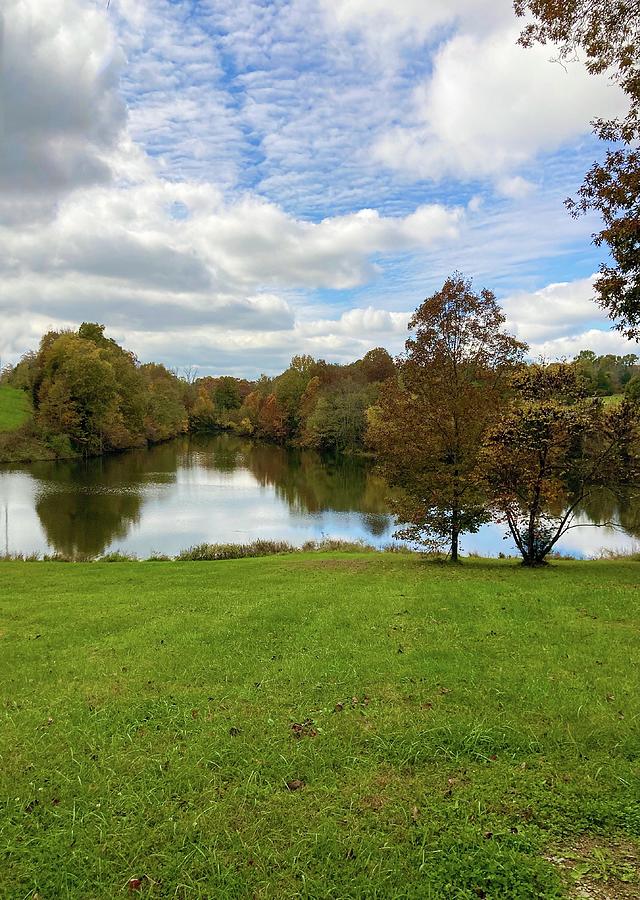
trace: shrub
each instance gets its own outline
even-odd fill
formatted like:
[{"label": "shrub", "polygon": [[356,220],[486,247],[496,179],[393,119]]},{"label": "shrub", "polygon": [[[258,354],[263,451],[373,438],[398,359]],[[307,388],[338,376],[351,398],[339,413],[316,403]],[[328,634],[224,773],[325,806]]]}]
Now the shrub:
[{"label": "shrub", "polygon": [[296,552],[296,548],[287,542],[272,540],[257,540],[248,544],[215,544],[203,543],[184,550],[174,558],[178,561],[213,561],[229,559],[236,559],[265,556]]}]

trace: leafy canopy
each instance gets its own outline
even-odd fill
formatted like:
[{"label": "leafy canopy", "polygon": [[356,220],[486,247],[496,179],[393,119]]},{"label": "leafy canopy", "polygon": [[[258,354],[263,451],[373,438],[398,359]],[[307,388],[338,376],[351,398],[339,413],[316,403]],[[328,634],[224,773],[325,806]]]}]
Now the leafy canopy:
[{"label": "leafy canopy", "polygon": [[490,290],[473,293],[471,282],[455,272],[440,290],[423,302],[408,325],[415,333],[406,343],[405,354],[398,361],[399,377],[382,385],[379,403],[370,411],[369,440],[379,457],[385,477],[400,490],[395,503],[396,516],[404,526],[398,535],[431,547],[448,546],[453,560],[457,559],[460,533],[476,531],[490,517],[484,499],[480,466],[480,448],[484,434],[502,406],[509,375],[521,361],[526,346],[503,330],[505,318]]}]

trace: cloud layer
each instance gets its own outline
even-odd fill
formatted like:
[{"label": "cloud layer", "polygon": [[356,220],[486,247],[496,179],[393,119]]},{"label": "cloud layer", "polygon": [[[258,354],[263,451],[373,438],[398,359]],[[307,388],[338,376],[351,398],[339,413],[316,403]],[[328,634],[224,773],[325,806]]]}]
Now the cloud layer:
[{"label": "cloud layer", "polygon": [[566,70],[549,62],[550,50],[518,48],[510,2],[397,0],[294,0],[270,5],[254,0],[207,0],[178,4],[165,0],[112,0],[108,7],[88,0],[7,0],[2,10],[2,107],[0,151],[0,356],[13,361],[48,329],[98,319],[145,359],[250,375],[281,369],[298,350],[346,362],[378,344],[401,350],[410,311],[456,267],[499,293],[516,332],[545,355],[570,355],[574,349],[622,347],[589,297],[597,257],[588,245],[593,223],[570,221],[561,206],[599,149],[588,135],[590,117],[618,111],[621,96],[602,79],[593,79],[577,64]]},{"label": "cloud layer", "polygon": [[578,63],[566,67],[550,62],[551,51],[545,45],[527,49],[517,46],[518,29],[513,26],[484,36],[459,34],[444,44],[436,53],[431,76],[414,90],[413,126],[398,126],[381,138],[376,146],[379,158],[392,167],[404,169],[418,176],[435,179],[451,176],[467,179],[493,177],[500,178],[501,191],[508,195],[523,196],[527,186],[520,177],[505,178],[505,173],[510,173],[542,152],[554,151],[585,132],[585,124],[596,118],[624,111],[625,105],[622,93],[604,77],[593,78]]},{"label": "cloud layer", "polygon": [[121,138],[126,120],[126,108],[119,92],[119,80],[125,64],[124,54],[117,44],[104,16],[95,9],[58,0],[43,4],[35,0],[7,0],[0,14],[0,30],[2,42],[2,131],[0,143],[0,216],[22,219],[44,213],[61,194],[88,185],[107,182],[113,174],[107,156]]}]

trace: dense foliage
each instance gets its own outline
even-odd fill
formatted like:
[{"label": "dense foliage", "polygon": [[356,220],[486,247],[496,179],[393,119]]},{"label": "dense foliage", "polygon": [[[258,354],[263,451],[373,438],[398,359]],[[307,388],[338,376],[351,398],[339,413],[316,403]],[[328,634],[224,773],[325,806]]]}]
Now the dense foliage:
[{"label": "dense foliage", "polygon": [[374,349],[353,364],[341,366],[306,356],[295,356],[286,371],[274,378],[263,376],[254,382],[229,376],[196,378],[180,377],[159,363],[140,364],[134,355],[106,336],[102,325],[83,323],[77,331],[49,332],[42,338],[38,351],[27,353],[15,367],[5,370],[2,377],[4,384],[27,392],[33,404],[33,420],[10,436],[2,435],[0,458],[93,456],[165,440],[187,431],[231,430],[239,434],[302,447],[334,451],[352,451],[363,449],[367,408],[376,400],[380,383],[395,374],[394,362],[385,349]]},{"label": "dense foliage", "polygon": [[76,332],[49,332],[41,339],[39,351],[26,354],[14,369],[5,374],[6,381],[13,386],[26,390],[31,396],[34,408],[34,420],[31,428],[46,446],[59,456],[93,456],[104,452],[142,446],[149,442],[167,439],[187,430],[188,422],[185,406],[185,384],[163,366],[155,364],[140,365],[134,355],[104,335],[104,326],[84,322]]},{"label": "dense foliage", "polygon": [[484,470],[488,492],[499,518],[506,523],[526,566],[540,565],[561,537],[574,526],[574,511],[594,488],[602,487],[615,493],[637,483],[640,472],[640,418],[636,404],[628,399],[604,409],[601,399],[587,397],[576,368],[566,364],[533,365],[518,371],[512,379],[512,394],[500,417],[489,432],[484,443]]},{"label": "dense foliage", "polygon": [[581,387],[587,395],[602,397],[623,394],[633,394],[636,385],[640,380],[640,367],[638,363],[638,356],[634,354],[628,354],[621,356],[610,354],[598,356],[591,350],[582,350],[573,361],[573,366],[579,377]]},{"label": "dense foliage", "polygon": [[459,534],[475,531],[491,517],[484,499],[480,453],[483,435],[504,404],[509,374],[522,360],[526,346],[503,331],[505,318],[490,291],[473,294],[470,283],[457,273],[447,280],[442,289],[422,303],[409,324],[416,335],[407,341],[405,355],[399,359],[399,378],[388,382],[370,416],[369,439],[381,461],[387,478],[401,490],[395,503],[397,518],[407,526],[400,532],[402,536],[431,546],[448,545],[454,562],[458,557]]}]

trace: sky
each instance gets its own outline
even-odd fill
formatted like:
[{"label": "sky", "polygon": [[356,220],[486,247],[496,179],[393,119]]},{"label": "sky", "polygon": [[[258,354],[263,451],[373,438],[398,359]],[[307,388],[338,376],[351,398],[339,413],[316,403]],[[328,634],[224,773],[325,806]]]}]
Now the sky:
[{"label": "sky", "polygon": [[600,353],[640,352],[620,335],[592,299],[592,281],[604,253],[590,242],[597,218],[572,219],[562,204],[605,148],[590,133],[590,119],[625,113],[624,96],[606,78],[587,75],[580,61],[560,66],[551,47],[520,48],[516,43],[521,23],[507,0],[49,0],[3,0],[0,16],[0,361],[12,364],[47,331],[95,320],[140,358],[209,374],[259,375],[281,372],[296,352],[348,363],[376,345],[401,352],[411,312],[456,269],[497,294],[511,331],[529,343],[531,357],[570,358],[586,347]]}]

